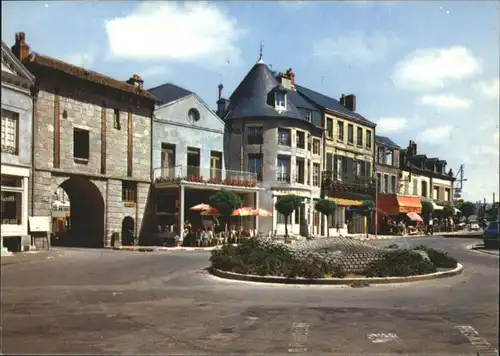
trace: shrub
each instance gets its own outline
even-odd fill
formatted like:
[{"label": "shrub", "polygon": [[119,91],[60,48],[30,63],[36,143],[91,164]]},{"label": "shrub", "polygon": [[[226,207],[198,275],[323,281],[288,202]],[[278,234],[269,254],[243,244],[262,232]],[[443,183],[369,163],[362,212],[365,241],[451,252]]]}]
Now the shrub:
[{"label": "shrub", "polygon": [[424,245],[420,245],[412,249],[414,250],[425,251],[429,257],[429,258],[436,268],[456,268],[458,261],[453,257],[446,252],[438,250],[428,247]]},{"label": "shrub", "polygon": [[324,278],[326,274],[335,277],[344,277],[345,273],[342,269],[331,256],[330,254],[318,253],[310,251],[294,251],[287,246],[268,243],[254,239],[247,239],[237,246],[226,246],[218,251],[213,251],[210,260],[213,268],[243,274],[282,276],[290,278],[300,277],[311,278]]},{"label": "shrub", "polygon": [[395,250],[391,251],[383,251],[378,259],[370,263],[363,273],[366,277],[379,277],[402,276],[408,276],[432,273],[436,271],[436,268],[433,263],[425,260],[421,255],[410,250]]}]

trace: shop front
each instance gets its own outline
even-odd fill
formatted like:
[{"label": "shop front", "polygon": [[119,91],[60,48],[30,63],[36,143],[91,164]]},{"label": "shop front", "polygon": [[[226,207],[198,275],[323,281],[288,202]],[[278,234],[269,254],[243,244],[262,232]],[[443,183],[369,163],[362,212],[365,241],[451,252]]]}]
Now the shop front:
[{"label": "shop front", "polygon": [[19,252],[24,250],[24,245],[30,246],[30,242],[28,235],[28,187],[29,169],[25,168],[2,165],[1,184],[1,245],[3,249],[4,245],[10,252]]},{"label": "shop front", "polygon": [[328,199],[337,204],[337,210],[332,214],[328,223],[328,227],[330,230],[330,236],[350,234],[366,233],[366,220],[360,208],[364,202],[361,200],[344,198],[330,197]]},{"label": "shop front", "polygon": [[410,196],[394,194],[384,194],[378,196],[378,200],[377,204],[378,208],[377,212],[378,224],[378,232],[384,232],[387,227],[388,229],[386,222],[393,221],[397,222],[401,221],[405,222],[406,221],[416,222],[422,220],[420,216],[422,209],[421,198],[418,196]]}]

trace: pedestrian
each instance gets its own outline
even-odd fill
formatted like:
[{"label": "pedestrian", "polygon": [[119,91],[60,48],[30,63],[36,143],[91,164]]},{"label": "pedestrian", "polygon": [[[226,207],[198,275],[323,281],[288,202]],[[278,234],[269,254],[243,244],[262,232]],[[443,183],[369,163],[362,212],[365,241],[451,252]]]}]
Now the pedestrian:
[{"label": "pedestrian", "polygon": [[430,235],[428,234],[433,235],[434,229],[433,224],[433,220],[431,217],[428,222],[427,229],[426,235]]}]

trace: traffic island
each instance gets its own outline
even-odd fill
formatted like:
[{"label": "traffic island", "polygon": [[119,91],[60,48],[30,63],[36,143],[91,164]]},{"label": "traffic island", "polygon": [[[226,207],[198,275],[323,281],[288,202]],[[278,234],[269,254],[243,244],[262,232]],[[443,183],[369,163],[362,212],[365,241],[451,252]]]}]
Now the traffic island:
[{"label": "traffic island", "polygon": [[259,240],[247,240],[236,246],[228,246],[212,252],[210,272],[214,275],[221,278],[244,281],[285,284],[340,285],[350,285],[354,287],[363,287],[373,284],[383,284],[413,282],[454,276],[460,274],[464,268],[453,257],[444,252],[421,246],[410,249],[387,249],[379,248],[363,249],[363,243],[356,247],[352,245],[343,250],[337,242],[334,249],[324,248],[320,250],[300,249]]},{"label": "traffic island", "polygon": [[497,249],[486,249],[484,245],[485,244],[479,243],[478,244],[474,244],[467,246],[467,249],[472,250],[476,252],[490,255],[499,256],[500,256],[500,251]]}]

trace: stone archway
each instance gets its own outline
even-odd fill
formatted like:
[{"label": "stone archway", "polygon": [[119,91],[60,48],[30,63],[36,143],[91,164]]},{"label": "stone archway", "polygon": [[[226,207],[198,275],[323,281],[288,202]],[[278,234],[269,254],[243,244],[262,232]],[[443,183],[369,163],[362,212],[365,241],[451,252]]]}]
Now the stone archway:
[{"label": "stone archway", "polygon": [[69,209],[70,213],[67,223],[67,232],[65,238],[60,240],[56,241],[55,245],[65,246],[95,248],[102,248],[105,231],[105,205],[104,200],[100,191],[94,183],[88,179],[83,177],[71,177],[60,184],[59,188],[62,188],[67,195],[70,205]]},{"label": "stone archway", "polygon": [[121,234],[121,244],[124,246],[133,246],[134,244],[135,227],[135,223],[134,219],[130,216],[126,216],[122,221]]}]

